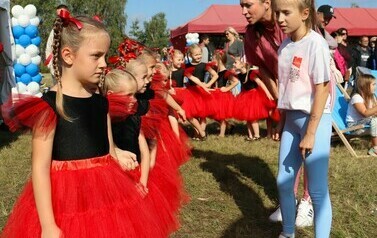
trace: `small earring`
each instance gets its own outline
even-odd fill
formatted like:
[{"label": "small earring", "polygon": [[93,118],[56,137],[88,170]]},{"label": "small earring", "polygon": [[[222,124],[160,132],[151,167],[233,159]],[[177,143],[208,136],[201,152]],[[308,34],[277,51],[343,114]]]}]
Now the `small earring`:
[{"label": "small earring", "polygon": [[101,88],[103,87],[105,79],[105,75],[103,72],[100,77],[100,80],[98,84],[98,87]]}]

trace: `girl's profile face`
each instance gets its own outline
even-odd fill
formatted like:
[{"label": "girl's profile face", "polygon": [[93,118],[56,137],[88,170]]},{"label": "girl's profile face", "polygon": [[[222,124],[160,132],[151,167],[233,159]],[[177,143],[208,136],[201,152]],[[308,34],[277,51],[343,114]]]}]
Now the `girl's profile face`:
[{"label": "girl's profile face", "polygon": [[370,85],[370,93],[374,94],[376,89],[376,83],[374,80]]},{"label": "girl's profile face", "polygon": [[134,77],[136,78],[137,86],[137,92],[141,93],[145,92],[147,84],[149,83],[148,74],[148,70],[146,66],[142,64],[140,64],[135,68],[134,73]]},{"label": "girl's profile face", "polygon": [[243,63],[238,59],[236,59],[233,64],[234,68],[239,70],[240,69],[244,68],[243,67]]},{"label": "girl's profile face", "polygon": [[182,54],[177,54],[176,56],[175,54],[172,60],[173,67],[177,69],[181,68],[184,61],[183,56]]},{"label": "girl's profile face", "polygon": [[202,58],[202,52],[200,47],[198,47],[193,49],[190,51],[191,59],[192,57],[192,62],[196,63],[200,63]]},{"label": "girl's profile face", "polygon": [[152,76],[155,72],[155,67],[157,63],[156,59],[153,58],[153,57],[149,57],[151,58],[147,61],[146,65],[147,67],[147,84],[151,82],[152,80]]}]

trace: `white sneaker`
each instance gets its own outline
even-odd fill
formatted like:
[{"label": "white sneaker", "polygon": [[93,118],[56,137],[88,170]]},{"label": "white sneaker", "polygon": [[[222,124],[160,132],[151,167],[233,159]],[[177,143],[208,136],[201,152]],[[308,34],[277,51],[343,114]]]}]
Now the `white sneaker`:
[{"label": "white sneaker", "polygon": [[[274,213],[273,213],[269,216],[269,220],[272,222],[282,222],[282,216],[280,206],[278,206],[278,207]],[[297,205],[297,200],[295,200],[296,202],[296,207]]]},{"label": "white sneaker", "polygon": [[278,207],[275,212],[274,212],[269,216],[269,220],[272,222],[281,222],[282,220],[282,216],[280,206],[278,206]]},{"label": "white sneaker", "polygon": [[304,227],[313,226],[313,222],[314,214],[313,206],[310,201],[304,200],[306,199],[301,199],[300,203],[299,204],[297,214],[296,221],[295,223],[297,227]]},{"label": "white sneaker", "polygon": [[282,231],[282,234],[281,232],[278,238],[295,238],[295,235],[293,234],[289,235],[285,235]]}]

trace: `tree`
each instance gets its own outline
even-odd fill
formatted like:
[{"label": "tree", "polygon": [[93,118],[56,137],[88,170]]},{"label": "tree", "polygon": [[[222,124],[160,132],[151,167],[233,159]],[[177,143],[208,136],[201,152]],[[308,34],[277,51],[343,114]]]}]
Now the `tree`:
[{"label": "tree", "polygon": [[133,21],[131,26],[130,29],[130,35],[138,41],[144,44],[145,44],[146,38],[145,32],[140,28],[139,23],[140,23],[138,19],[137,19]]},{"label": "tree", "polygon": [[356,3],[351,3],[351,8],[359,8],[359,5]]},{"label": "tree", "polygon": [[167,29],[167,21],[164,13],[158,13],[152,17],[150,21],[148,21],[144,22],[145,38],[145,43],[148,47],[155,48],[161,48],[167,46],[169,39],[169,33]]},{"label": "tree", "polygon": [[[72,16],[82,15],[91,16],[97,15],[102,19],[108,30],[112,40],[109,54],[115,54],[118,45],[123,39],[126,22],[126,18],[124,13],[126,2],[128,0],[96,0],[91,2],[79,0],[67,0],[64,4],[68,6]],[[41,21],[39,28],[40,35],[42,39],[41,52],[44,52],[48,36],[52,28],[53,23],[56,16],[55,14],[55,10],[58,5],[62,3],[60,0],[47,1],[45,0],[15,0],[11,2],[11,8],[15,5],[20,5],[24,7],[28,4],[32,4],[36,6],[37,10],[37,15],[40,17]]]}]

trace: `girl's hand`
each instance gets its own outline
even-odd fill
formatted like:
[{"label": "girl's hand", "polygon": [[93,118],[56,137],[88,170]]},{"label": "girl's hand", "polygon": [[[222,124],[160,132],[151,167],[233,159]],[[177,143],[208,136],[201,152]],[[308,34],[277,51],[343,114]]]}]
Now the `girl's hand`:
[{"label": "girl's hand", "polygon": [[138,162],[137,161],[136,156],[134,153],[124,150],[118,149],[120,148],[115,148],[115,151],[118,158],[118,162],[122,169],[127,170],[132,170],[139,166]]},{"label": "girl's hand", "polygon": [[64,236],[62,232],[59,227],[55,224],[53,225],[52,225],[42,229],[42,231],[41,238],[63,238]]},{"label": "girl's hand", "polygon": [[210,89],[205,85],[207,84],[202,84],[201,86],[203,89],[204,90],[208,93],[210,94]]},{"label": "girl's hand", "polygon": [[187,120],[185,112],[182,108],[178,110],[177,111],[177,112],[180,118],[184,121],[186,121]]},{"label": "girl's hand", "polygon": [[299,145],[300,150],[302,155],[303,160],[305,160],[312,152],[314,144],[315,139],[315,135],[307,134],[306,133],[304,137],[301,141]]},{"label": "girl's hand", "polygon": [[228,92],[227,88],[225,87],[221,87],[220,90],[222,92]]},{"label": "girl's hand", "polygon": [[170,88],[168,91],[169,94],[174,95],[176,94],[176,92],[174,88]]}]

